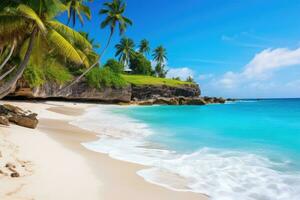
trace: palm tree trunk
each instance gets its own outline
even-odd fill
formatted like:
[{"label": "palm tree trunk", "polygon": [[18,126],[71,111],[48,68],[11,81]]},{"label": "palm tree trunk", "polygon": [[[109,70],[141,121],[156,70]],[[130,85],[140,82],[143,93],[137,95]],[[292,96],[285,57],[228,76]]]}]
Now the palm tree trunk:
[{"label": "palm tree trunk", "polygon": [[11,78],[8,82],[4,83],[4,85],[0,87],[0,99],[1,99],[10,93],[12,88],[14,87],[17,82],[22,76],[25,69],[29,61],[34,45],[34,41],[36,36],[37,30],[37,28],[35,28],[31,34],[28,48],[27,49],[25,56],[18,69],[16,73],[13,78]]},{"label": "palm tree trunk", "polygon": [[61,89],[58,93],[59,94],[64,91],[68,89],[76,83],[80,81],[83,77],[95,67],[101,59],[101,58],[106,51],[111,41],[114,31],[112,30],[109,37],[106,45],[103,50],[99,56],[98,60],[92,65],[87,69],[79,76],[73,81],[69,84]]},{"label": "palm tree trunk", "polygon": [[16,66],[13,67],[2,75],[0,77],[0,82],[2,80],[16,68]]},{"label": "palm tree trunk", "polygon": [[2,64],[0,66],[0,70],[4,67],[9,60],[12,55],[15,48],[15,44],[14,42],[12,46],[9,54]]}]

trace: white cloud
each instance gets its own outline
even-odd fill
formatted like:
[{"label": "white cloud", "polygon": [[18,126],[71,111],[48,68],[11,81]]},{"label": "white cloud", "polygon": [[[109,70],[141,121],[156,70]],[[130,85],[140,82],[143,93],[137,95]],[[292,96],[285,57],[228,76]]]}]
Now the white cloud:
[{"label": "white cloud", "polygon": [[[272,80],[272,75],[279,70],[298,65],[300,65],[300,48],[293,50],[288,49],[284,48],[280,48],[276,49],[266,49],[254,56],[252,60],[247,64],[241,72],[235,72],[229,71],[218,77],[212,77],[210,82],[205,84],[210,88],[231,92],[242,93],[246,95],[252,92],[252,96],[256,93],[262,92],[262,94],[269,91],[279,87],[276,83],[276,80]],[[283,92],[284,91],[283,87],[287,88],[296,92],[296,88],[300,88],[300,80],[295,80],[280,86]]]},{"label": "white cloud", "polygon": [[184,68],[169,68],[169,70],[167,74],[167,77],[170,78],[176,77],[180,77],[180,79],[184,80],[188,78],[186,77],[192,76],[190,77],[194,77],[194,71],[191,69],[187,67],[182,67]]},{"label": "white cloud", "polygon": [[243,73],[246,77],[250,78],[254,78],[260,76],[264,76],[273,71],[278,69],[300,64],[300,48],[294,50],[290,50],[285,48],[280,48],[276,49],[267,49],[261,52],[254,57],[249,64],[247,64],[245,69]]}]

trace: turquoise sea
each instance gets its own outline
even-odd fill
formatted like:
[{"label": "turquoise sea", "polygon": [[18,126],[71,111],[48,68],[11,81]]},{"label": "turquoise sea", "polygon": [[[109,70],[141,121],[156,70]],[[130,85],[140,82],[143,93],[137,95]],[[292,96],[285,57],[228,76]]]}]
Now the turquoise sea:
[{"label": "turquoise sea", "polygon": [[300,99],[270,99],[268,100],[247,100],[224,104],[219,104],[204,106],[153,106],[149,107],[131,106],[127,107],[111,106],[100,106],[89,110],[84,116],[73,123],[81,127],[101,133],[99,141],[84,144],[88,149],[108,154],[114,158],[146,165],[149,168],[136,172],[148,181],[176,190],[183,190],[204,193],[216,200],[300,200]]}]

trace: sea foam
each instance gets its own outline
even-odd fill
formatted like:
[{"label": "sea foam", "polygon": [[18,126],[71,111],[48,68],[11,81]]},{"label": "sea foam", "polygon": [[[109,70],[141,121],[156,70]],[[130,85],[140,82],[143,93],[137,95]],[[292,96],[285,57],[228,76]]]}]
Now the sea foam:
[{"label": "sea foam", "polygon": [[116,106],[99,106],[88,110],[86,114],[71,123],[82,128],[99,133],[99,140],[93,142],[82,144],[87,148],[94,151],[108,154],[112,158],[144,165],[149,167],[136,173],[143,177],[146,181],[166,187],[170,189],[181,191],[189,191],[206,194],[213,200],[234,200],[238,199],[245,200],[300,200],[300,173],[285,171],[285,163],[274,162],[265,157],[245,152],[232,151],[223,149],[203,148],[188,154],[184,154],[169,150],[159,144],[150,143],[146,138],[152,134],[159,134],[152,131],[148,125],[124,115],[116,114],[111,111]]}]

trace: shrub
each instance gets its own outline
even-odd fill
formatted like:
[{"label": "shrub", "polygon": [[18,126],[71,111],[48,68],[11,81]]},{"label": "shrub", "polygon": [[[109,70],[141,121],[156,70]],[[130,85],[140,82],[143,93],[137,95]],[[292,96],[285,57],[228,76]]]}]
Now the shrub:
[{"label": "shrub", "polygon": [[89,86],[98,88],[99,89],[103,87],[108,87],[121,88],[127,85],[127,84],[123,77],[122,77],[118,74],[112,71],[110,68],[106,67],[107,68],[95,68],[90,71],[86,76],[86,79]]},{"label": "shrub", "polygon": [[36,87],[41,85],[45,82],[45,78],[44,73],[41,67],[39,67],[32,65],[28,65],[25,71],[24,72],[23,77],[28,83],[31,88]]},{"label": "shrub", "polygon": [[71,80],[73,76],[71,74],[67,69],[60,65],[54,65],[52,66],[47,66],[44,71],[46,79],[46,80],[53,81],[59,84],[63,84]]},{"label": "shrub", "polygon": [[114,59],[109,59],[104,66],[105,67],[109,68],[112,71],[116,73],[123,73],[124,71],[124,67],[121,63]]},{"label": "shrub", "polygon": [[34,65],[28,65],[28,66],[24,72],[23,76],[24,78],[28,83],[31,88],[40,86],[41,85],[47,81],[51,81],[55,82],[59,84],[63,84],[71,80],[72,76],[70,72],[64,67],[59,63],[55,62],[47,62],[47,64],[43,67],[38,66]]},{"label": "shrub", "polygon": [[133,74],[152,75],[152,73],[151,62],[145,58],[145,56],[140,53],[137,53],[131,57],[130,60],[130,64],[129,66],[132,71]]}]

